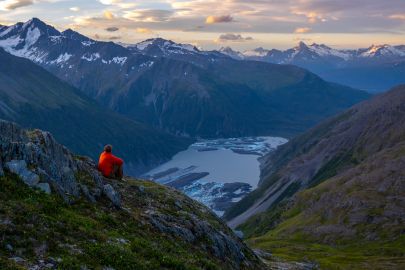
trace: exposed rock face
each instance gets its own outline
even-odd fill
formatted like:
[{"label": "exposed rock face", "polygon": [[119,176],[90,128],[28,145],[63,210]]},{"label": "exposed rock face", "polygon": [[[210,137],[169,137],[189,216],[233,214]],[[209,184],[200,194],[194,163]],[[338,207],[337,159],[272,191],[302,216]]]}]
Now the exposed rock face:
[{"label": "exposed rock face", "polygon": [[95,194],[81,183],[80,187],[75,176],[80,173],[85,173],[90,175],[96,187],[105,192],[106,196],[112,201],[114,205],[120,206],[119,197],[111,186],[107,189],[104,188],[102,178],[97,171],[94,163],[89,159],[76,157],[64,146],[56,142],[50,133],[38,130],[28,131],[21,129],[18,125],[6,121],[0,120],[0,153],[1,167],[20,176],[20,177],[27,185],[37,187],[47,193],[51,193],[51,187],[63,197],[67,200],[69,196],[78,197],[82,194],[89,198],[98,197],[95,190]]},{"label": "exposed rock face", "polygon": [[20,176],[20,177],[27,185],[32,186],[37,186],[39,183],[40,179],[38,175],[34,173],[27,169],[27,165],[25,161],[26,160],[13,160],[6,163],[5,166],[9,171],[14,173]]},{"label": "exposed rock face", "polygon": [[121,199],[119,193],[118,194],[110,184],[107,184],[103,186],[103,190],[106,195],[116,207],[121,207]]}]

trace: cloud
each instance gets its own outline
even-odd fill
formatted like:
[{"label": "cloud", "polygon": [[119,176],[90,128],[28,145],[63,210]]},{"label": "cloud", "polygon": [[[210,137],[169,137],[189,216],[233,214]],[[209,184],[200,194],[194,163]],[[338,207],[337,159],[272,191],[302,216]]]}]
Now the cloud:
[{"label": "cloud", "polygon": [[148,28],[137,27],[139,28],[136,28],[136,32],[138,33],[145,34],[150,34],[154,32],[150,29]]},{"label": "cloud", "polygon": [[208,16],[206,19],[206,24],[224,23],[233,22],[233,17],[229,15],[225,15],[221,16]]},{"label": "cloud", "polygon": [[294,33],[300,33],[298,34],[307,33],[311,31],[311,28],[307,27],[298,27],[300,28],[296,28],[294,31]]},{"label": "cloud", "polygon": [[151,9],[137,9],[135,10],[129,11],[125,11],[124,18],[132,20],[138,22],[164,22],[169,21],[174,12],[169,10]]},{"label": "cloud", "polygon": [[14,10],[21,7],[32,5],[34,4],[34,1],[32,0],[2,0],[4,1],[0,1],[0,10]]},{"label": "cloud", "polygon": [[103,14],[104,18],[105,18],[109,20],[115,19],[113,18],[115,17],[114,14],[112,12],[107,10],[106,12],[105,10]]},{"label": "cloud", "polygon": [[226,33],[228,34],[223,34],[219,36],[219,38],[214,41],[221,43],[222,42],[229,42],[227,41],[234,42],[240,42],[251,41],[254,39],[251,37],[243,37],[242,35],[238,34]]},{"label": "cloud", "polygon": [[120,36],[112,36],[97,34],[97,33],[92,36],[97,40],[118,40],[123,38]]},{"label": "cloud", "polygon": [[99,0],[99,1],[101,4],[111,6],[125,9],[128,8],[133,8],[137,5],[136,1],[129,1],[129,2],[122,0]]},{"label": "cloud", "polygon": [[105,28],[106,31],[111,32],[115,32],[119,30],[119,28],[117,27],[109,27]]},{"label": "cloud", "polygon": [[111,5],[122,2],[121,0],[99,0],[99,2],[105,5]]},{"label": "cloud", "polygon": [[80,8],[76,6],[77,7],[73,7],[69,8],[70,10],[76,12],[80,11]]},{"label": "cloud", "polygon": [[403,14],[394,14],[389,16],[390,19],[399,20],[405,20],[405,13]]}]

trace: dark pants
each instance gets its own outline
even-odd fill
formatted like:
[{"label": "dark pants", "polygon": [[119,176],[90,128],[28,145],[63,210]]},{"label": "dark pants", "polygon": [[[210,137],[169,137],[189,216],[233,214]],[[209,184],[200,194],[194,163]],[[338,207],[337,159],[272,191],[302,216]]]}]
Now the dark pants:
[{"label": "dark pants", "polygon": [[118,180],[122,180],[123,176],[123,167],[122,165],[118,166],[119,165],[114,165],[113,170],[109,178],[118,179]]}]

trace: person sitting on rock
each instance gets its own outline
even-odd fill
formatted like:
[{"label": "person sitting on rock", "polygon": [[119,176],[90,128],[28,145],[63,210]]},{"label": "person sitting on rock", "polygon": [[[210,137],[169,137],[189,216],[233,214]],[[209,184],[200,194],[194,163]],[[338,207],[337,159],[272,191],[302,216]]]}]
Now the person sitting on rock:
[{"label": "person sitting on rock", "polygon": [[98,166],[98,170],[102,173],[104,177],[115,179],[122,180],[123,174],[123,163],[124,163],[122,159],[117,157],[112,154],[112,146],[107,144],[104,148],[104,150],[101,154],[99,160]]}]

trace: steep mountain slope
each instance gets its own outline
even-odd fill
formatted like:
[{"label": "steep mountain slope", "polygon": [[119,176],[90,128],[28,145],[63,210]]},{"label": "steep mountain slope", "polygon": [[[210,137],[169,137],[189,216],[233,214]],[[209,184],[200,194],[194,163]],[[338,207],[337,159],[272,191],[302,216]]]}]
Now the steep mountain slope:
[{"label": "steep mountain slope", "polygon": [[[405,263],[403,259],[405,253],[403,231],[405,220],[405,86],[399,86],[391,91],[355,106],[342,114],[327,121],[282,146],[263,161],[262,179],[259,188],[250,194],[226,214],[232,226],[239,226],[251,239],[254,246],[272,250],[288,259],[302,259],[306,257],[319,262],[326,268],[336,268],[340,265],[344,268],[401,268]],[[300,250],[301,255],[290,255]],[[326,253],[330,254],[330,258],[325,258]]]},{"label": "steep mountain slope", "polygon": [[112,109],[133,119],[144,122],[171,133],[196,137],[224,137],[268,134],[290,136],[306,129],[323,119],[364,99],[369,98],[367,94],[350,88],[328,83],[311,73],[293,66],[282,66],[265,63],[251,62],[242,63],[217,52],[203,52],[190,45],[179,44],[161,39],[149,40],[133,46],[129,45],[125,47],[109,42],[100,42],[89,39],[71,30],[67,30],[61,33],[37,19],[33,19],[27,22],[14,25],[2,30],[0,34],[0,45],[10,53],[28,58],[80,89],[86,94]]},{"label": "steep mountain slope", "polygon": [[[0,269],[182,269],[264,269],[264,265],[244,243],[219,219],[205,207],[176,191],[154,183],[127,178],[125,182],[103,179],[96,170],[94,162],[87,158],[73,155],[68,149],[57,143],[49,133],[38,130],[32,131],[23,130],[18,126],[10,122],[0,121],[0,236],[2,240],[0,247]],[[27,187],[39,185],[29,180],[35,179],[43,186],[48,184],[47,194],[39,190]]]},{"label": "steep mountain slope", "polygon": [[126,168],[128,173],[138,173],[169,159],[172,155],[186,147],[190,142],[184,139],[180,139],[145,126],[101,107],[74,88],[59,79],[42,68],[25,59],[13,56],[0,49],[0,118],[15,121],[26,127],[47,129],[53,132],[56,138],[79,153],[88,155],[96,159],[104,144],[110,143],[114,145],[117,153],[126,160]]},{"label": "steep mountain slope", "polygon": [[373,45],[368,48],[353,50],[339,50],[333,49],[323,44],[315,44],[307,45],[301,41],[298,46],[284,51],[274,49],[270,50],[259,48],[251,51],[239,52],[234,51],[230,48],[221,48],[221,52],[237,60],[252,60],[283,64],[293,64],[307,69],[315,73],[326,80],[339,83],[350,86],[355,88],[364,89],[372,92],[381,91],[405,82],[405,53],[404,46]]}]

